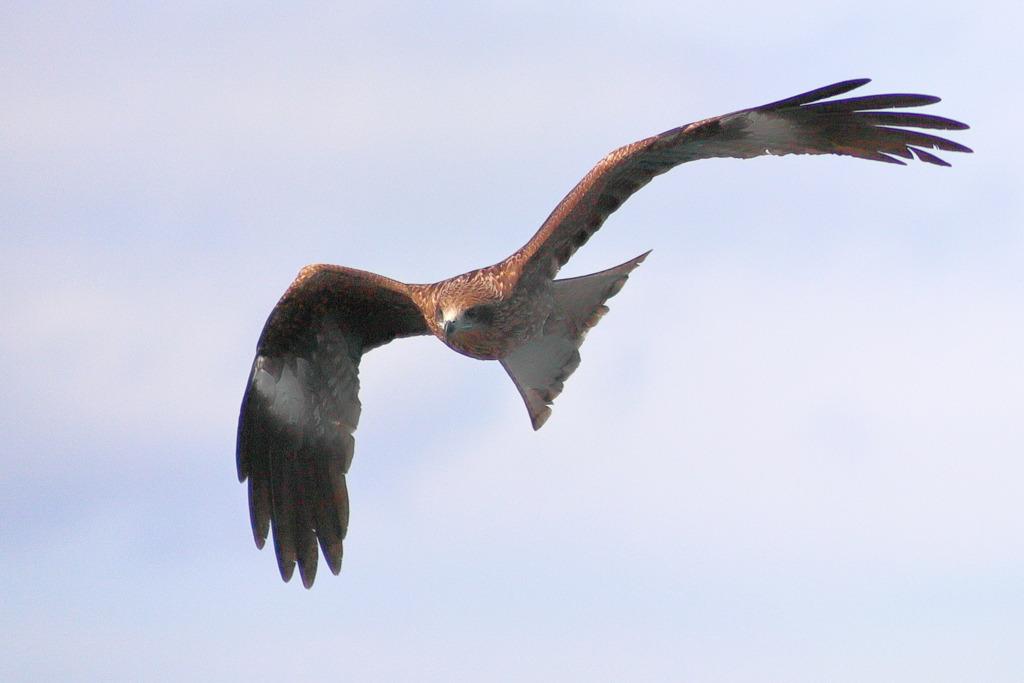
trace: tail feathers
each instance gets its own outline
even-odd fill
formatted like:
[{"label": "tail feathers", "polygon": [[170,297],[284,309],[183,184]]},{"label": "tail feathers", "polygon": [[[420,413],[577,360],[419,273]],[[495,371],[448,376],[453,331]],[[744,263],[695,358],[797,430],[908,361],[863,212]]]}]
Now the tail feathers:
[{"label": "tail feathers", "polygon": [[551,413],[550,404],[563,391],[564,382],[579,365],[580,357],[576,344],[568,338],[545,334],[536,338],[526,345],[502,359],[501,363],[515,383],[527,407],[534,431],[538,429],[546,422]]},{"label": "tail feathers", "polygon": [[629,274],[644,261],[651,251],[649,251],[619,266],[607,270],[581,277],[553,281],[555,300],[560,313],[572,334],[578,335],[577,347],[582,343],[583,337],[590,328],[594,326],[609,309],[603,303],[618,293],[626,283]]},{"label": "tail feathers", "polygon": [[588,330],[593,327],[608,310],[604,303],[622,289],[629,275],[647,256],[647,252],[617,267],[582,277],[553,281],[556,309],[545,326],[543,333],[500,361],[515,383],[528,409],[534,430],[539,429],[550,415],[552,402],[562,391],[565,381],[579,365],[580,355],[578,350]]}]

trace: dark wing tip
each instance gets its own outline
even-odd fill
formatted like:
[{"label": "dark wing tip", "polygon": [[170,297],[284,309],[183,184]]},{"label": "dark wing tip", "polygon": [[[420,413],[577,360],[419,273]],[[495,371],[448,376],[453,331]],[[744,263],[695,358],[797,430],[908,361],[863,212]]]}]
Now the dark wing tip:
[{"label": "dark wing tip", "polygon": [[771,109],[798,106],[846,93],[863,86],[870,82],[871,78],[860,78],[840,82],[762,106],[757,109]]},{"label": "dark wing tip", "polygon": [[857,97],[825,102],[820,102],[806,105],[808,109],[813,109],[833,111],[864,111],[881,109],[906,108],[926,106],[940,102],[941,98],[935,96],[915,94],[882,94]]},{"label": "dark wing tip", "polygon": [[293,558],[291,561],[284,559],[279,556],[279,568],[281,576],[284,582],[289,582],[293,575],[295,567],[295,562]]},{"label": "dark wing tip", "polygon": [[927,106],[942,101],[937,96],[916,94],[885,94],[824,101],[819,100],[847,92],[866,83],[868,79],[858,79],[835,84],[758,108],[752,111],[765,112],[789,122],[792,127],[791,138],[778,146],[781,153],[841,154],[865,159],[905,165],[905,160],[917,159],[928,164],[944,166],[951,165],[921,148],[953,152],[970,153],[969,148],[954,141],[909,129],[965,130],[967,125],[954,120],[926,114],[885,111],[877,111]]},{"label": "dark wing tip", "polygon": [[913,147],[908,147],[920,161],[946,167],[951,167],[950,163],[932,154],[920,149]]},{"label": "dark wing tip", "polygon": [[334,543],[324,543],[322,539],[321,544],[321,548],[329,568],[333,575],[337,575],[340,573],[343,553],[343,547],[341,541]]},{"label": "dark wing tip", "polygon": [[913,112],[895,112],[866,111],[857,113],[862,122],[881,126],[884,125],[926,129],[947,130],[964,130],[969,129],[968,125],[958,121],[938,116]]},{"label": "dark wing tip", "polygon": [[310,589],[314,583],[316,574],[317,565],[315,561],[311,565],[304,563],[299,563],[300,574],[303,586],[307,589]]}]

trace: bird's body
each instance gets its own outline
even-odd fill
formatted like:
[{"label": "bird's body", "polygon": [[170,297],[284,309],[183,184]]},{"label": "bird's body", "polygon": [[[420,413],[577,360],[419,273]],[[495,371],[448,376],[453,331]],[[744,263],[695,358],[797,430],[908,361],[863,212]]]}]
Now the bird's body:
[{"label": "bird's body", "polygon": [[920,95],[885,95],[819,102],[867,83],[864,79],[844,82],[764,106],[690,124],[621,148],[608,155],[568,194],[527,244],[500,263],[429,285],[406,284],[375,274],[332,265],[306,266],[285,293],[265,324],[240,412],[237,456],[240,481],[248,479],[252,525],[257,545],[262,547],[272,525],[279,566],[286,581],[298,562],[305,586],[313,584],[319,544],[334,574],[339,571],[349,512],[345,478],[354,450],[353,436],[361,410],[358,398],[358,363],[364,352],[400,337],[433,334],[455,351],[475,359],[500,361],[521,392],[535,430],[549,417],[551,403],[579,363],[579,348],[586,333],[606,311],[605,301],[616,294],[646,254],[611,269],[579,278],[555,280],[558,271],[625,200],[655,177],[686,161],[715,157],[747,158],[769,154],[836,154],[897,163],[900,157],[949,165],[921,147],[969,153],[964,145],[904,128],[963,129],[966,125],[931,115],[872,111],[930,104],[939,99]]}]

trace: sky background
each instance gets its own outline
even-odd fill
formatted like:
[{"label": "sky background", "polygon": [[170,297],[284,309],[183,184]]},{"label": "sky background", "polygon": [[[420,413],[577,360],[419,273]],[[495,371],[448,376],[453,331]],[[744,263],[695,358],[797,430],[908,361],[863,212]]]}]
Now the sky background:
[{"label": "sky background", "polygon": [[[1022,83],[1024,12],[1015,2],[484,2],[480,3],[204,2],[0,2],[0,679],[7,681],[382,681],[1007,682],[1024,680],[1024,151]],[[501,366],[460,357],[432,338],[406,339],[370,353],[362,364],[363,415],[349,481],[353,516],[340,577],[323,570],[311,591],[280,581],[272,550],[256,551],[234,462],[236,416],[259,332],[274,303],[304,264],[328,261],[412,282],[435,281],[499,261],[524,243],[567,191],[609,150],[676,126],[859,76],[876,79],[859,93],[920,92],[944,98],[926,111],[968,122],[973,130],[949,135],[977,153],[944,155],[953,168],[809,157],[703,161],[676,169],[633,196],[562,272],[569,277],[607,268],[654,248],[582,348],[583,362],[537,434]]]}]

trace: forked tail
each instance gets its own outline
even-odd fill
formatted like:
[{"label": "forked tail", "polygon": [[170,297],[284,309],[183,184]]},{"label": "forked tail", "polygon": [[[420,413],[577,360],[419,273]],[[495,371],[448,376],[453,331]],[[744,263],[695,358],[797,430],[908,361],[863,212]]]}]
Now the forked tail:
[{"label": "forked tail", "polygon": [[553,281],[553,287],[556,306],[542,333],[525,345],[500,361],[515,383],[528,409],[534,430],[539,429],[550,415],[552,402],[563,390],[564,382],[580,364],[579,348],[588,332],[609,309],[603,304],[622,289],[630,273],[649,255],[649,251],[615,268],[580,277]]}]

